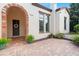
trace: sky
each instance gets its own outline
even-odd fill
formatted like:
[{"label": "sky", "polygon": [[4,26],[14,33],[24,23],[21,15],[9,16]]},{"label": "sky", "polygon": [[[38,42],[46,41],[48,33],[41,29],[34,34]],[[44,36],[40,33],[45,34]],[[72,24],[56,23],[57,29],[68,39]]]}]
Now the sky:
[{"label": "sky", "polygon": [[[57,8],[65,7],[69,8],[70,7],[70,3],[57,3]],[[48,8],[50,8],[50,3],[41,3],[42,5]]]},{"label": "sky", "polygon": [[58,3],[57,6],[57,8],[64,7],[65,7],[69,8],[70,6],[69,5],[71,4],[67,3]]}]

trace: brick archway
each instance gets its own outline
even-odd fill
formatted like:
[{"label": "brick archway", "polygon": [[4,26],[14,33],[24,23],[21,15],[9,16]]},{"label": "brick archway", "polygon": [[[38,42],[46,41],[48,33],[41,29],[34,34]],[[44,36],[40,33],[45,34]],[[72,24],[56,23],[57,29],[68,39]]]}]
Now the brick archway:
[{"label": "brick archway", "polygon": [[26,23],[27,29],[26,27],[27,32],[26,30],[26,36],[28,33],[28,15],[27,11],[23,8],[23,6],[18,5],[20,4],[10,3],[12,4],[7,4],[7,5],[3,7],[2,12],[2,36],[3,38],[7,38],[7,12],[8,8],[12,7],[12,6],[20,8],[25,14],[26,16]]}]

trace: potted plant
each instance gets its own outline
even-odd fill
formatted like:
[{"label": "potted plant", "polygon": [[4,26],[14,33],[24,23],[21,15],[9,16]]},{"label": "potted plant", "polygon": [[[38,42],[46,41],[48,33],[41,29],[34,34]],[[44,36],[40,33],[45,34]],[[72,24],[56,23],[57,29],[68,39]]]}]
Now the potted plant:
[{"label": "potted plant", "polygon": [[6,47],[6,46],[11,40],[7,38],[0,38],[0,50]]},{"label": "potted plant", "polygon": [[34,40],[34,36],[33,35],[29,35],[26,37],[26,41],[29,43],[32,43]]}]

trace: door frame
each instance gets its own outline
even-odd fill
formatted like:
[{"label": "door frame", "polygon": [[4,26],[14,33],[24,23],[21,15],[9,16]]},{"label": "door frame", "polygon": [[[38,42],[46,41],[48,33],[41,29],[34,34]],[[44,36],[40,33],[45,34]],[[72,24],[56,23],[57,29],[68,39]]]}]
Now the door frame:
[{"label": "door frame", "polygon": [[[20,20],[14,19],[12,21],[12,36],[20,36]],[[15,35],[14,32],[14,21],[17,21],[18,23],[18,28],[17,31],[18,29],[18,34]]]}]

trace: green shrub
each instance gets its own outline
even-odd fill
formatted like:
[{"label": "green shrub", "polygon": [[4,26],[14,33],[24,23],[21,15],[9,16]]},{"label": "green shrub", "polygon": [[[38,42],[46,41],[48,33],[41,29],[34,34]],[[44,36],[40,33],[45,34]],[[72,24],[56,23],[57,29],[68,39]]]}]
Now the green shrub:
[{"label": "green shrub", "polygon": [[49,34],[47,38],[53,38],[53,34],[51,34],[53,33]]},{"label": "green shrub", "polygon": [[59,34],[55,34],[54,37],[55,38],[61,39],[65,36],[64,35],[63,33],[57,33]]},{"label": "green shrub", "polygon": [[79,45],[79,36],[75,36],[72,41],[74,44]]},{"label": "green shrub", "polygon": [[79,24],[78,24],[74,26],[74,30],[78,33],[79,33]]},{"label": "green shrub", "polygon": [[34,36],[32,35],[28,35],[26,38],[26,39],[28,43],[32,43],[34,40]]},{"label": "green shrub", "polygon": [[11,39],[5,38],[0,38],[0,49],[1,49],[5,48],[7,44],[11,41]]}]

